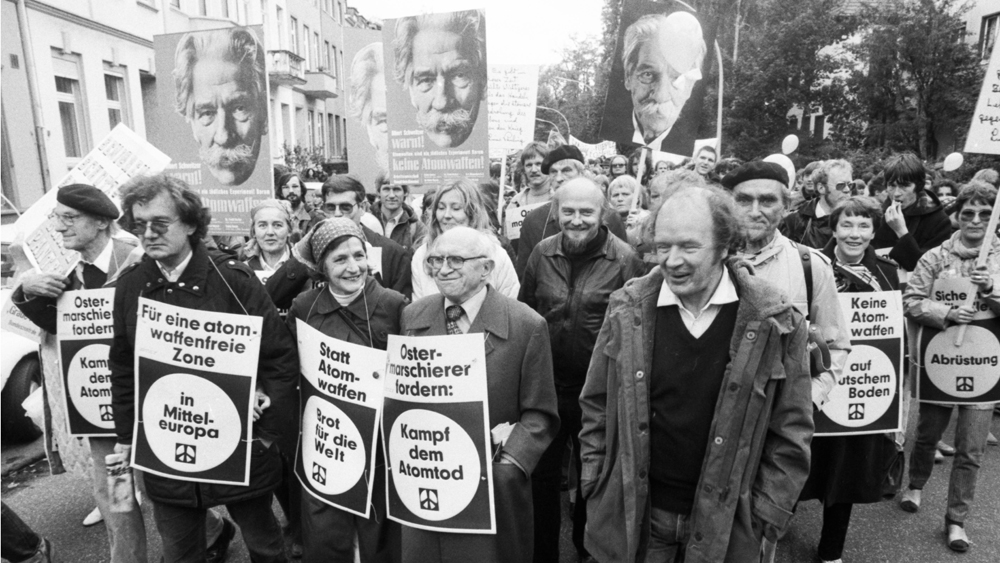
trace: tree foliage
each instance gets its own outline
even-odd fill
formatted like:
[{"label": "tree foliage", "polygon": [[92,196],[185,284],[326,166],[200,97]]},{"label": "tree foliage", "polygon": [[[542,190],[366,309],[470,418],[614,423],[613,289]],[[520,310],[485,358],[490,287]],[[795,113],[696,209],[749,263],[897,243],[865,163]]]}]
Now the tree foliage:
[{"label": "tree foliage", "polygon": [[602,73],[604,52],[603,44],[595,38],[576,39],[573,46],[565,50],[560,64],[543,67],[540,72],[537,102],[539,107],[536,113],[535,140],[546,141],[549,132],[554,126],[567,140],[570,133],[575,137],[591,142],[596,139],[603,108],[602,89],[598,85],[601,80],[606,81],[606,72]]}]

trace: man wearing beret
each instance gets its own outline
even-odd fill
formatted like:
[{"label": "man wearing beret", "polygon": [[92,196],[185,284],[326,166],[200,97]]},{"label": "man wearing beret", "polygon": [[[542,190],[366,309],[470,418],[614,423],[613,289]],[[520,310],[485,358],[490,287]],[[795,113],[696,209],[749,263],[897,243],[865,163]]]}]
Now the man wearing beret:
[{"label": "man wearing beret", "polygon": [[742,258],[753,266],[755,275],[781,289],[796,308],[817,331],[812,337],[820,345],[825,344],[829,351],[829,366],[814,365],[812,384],[812,398],[816,409],[821,410],[840,377],[850,351],[850,343],[846,320],[841,309],[830,260],[819,251],[794,243],[778,231],[790,203],[790,195],[786,188],[789,176],[782,166],[772,162],[752,161],[724,176],[722,184],[733,193],[737,206],[737,211],[745,227],[747,239]]},{"label": "man wearing beret", "polygon": [[[535,246],[546,237],[558,234],[561,230],[552,205],[548,202],[530,212],[523,221],[520,233],[515,269],[520,279],[523,275],[530,255]],[[561,145],[551,150],[542,162],[542,174],[548,176],[551,193],[554,194],[565,181],[584,175],[585,161],[582,153],[578,147],[571,145]],[[617,236],[623,241],[627,240],[624,225],[617,213],[613,213],[608,215],[607,226],[611,233]]]}]

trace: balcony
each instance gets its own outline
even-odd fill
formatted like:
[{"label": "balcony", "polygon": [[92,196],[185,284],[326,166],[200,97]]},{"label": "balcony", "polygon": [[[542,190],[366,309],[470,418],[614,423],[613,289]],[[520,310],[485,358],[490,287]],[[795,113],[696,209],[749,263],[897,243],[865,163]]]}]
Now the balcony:
[{"label": "balcony", "polygon": [[306,80],[304,74],[303,63],[304,59],[291,51],[283,50],[273,50],[268,52],[268,70],[269,78],[272,84],[288,85],[295,86],[305,84]]},{"label": "balcony", "polygon": [[333,76],[322,70],[308,71],[305,74],[306,83],[296,89],[313,98],[322,99],[337,98],[337,79]]}]

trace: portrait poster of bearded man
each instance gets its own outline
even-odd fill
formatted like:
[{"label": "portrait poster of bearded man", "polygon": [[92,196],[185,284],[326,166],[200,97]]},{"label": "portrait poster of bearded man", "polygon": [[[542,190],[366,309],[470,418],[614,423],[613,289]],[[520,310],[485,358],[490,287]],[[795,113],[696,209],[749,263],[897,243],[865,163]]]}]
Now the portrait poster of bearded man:
[{"label": "portrait poster of bearded man", "polygon": [[164,172],[184,180],[197,191],[212,213],[210,235],[245,235],[250,226],[249,212],[260,202],[273,196],[271,160],[271,139],[268,134],[269,114],[268,79],[262,26],[236,27],[154,36],[154,48],[159,79],[155,87],[156,102],[151,112],[151,126],[147,128],[148,140],[173,160]]},{"label": "portrait poster of bearded man", "polygon": [[346,124],[348,162],[349,172],[357,177],[368,190],[374,191],[377,175],[388,173],[388,127],[384,49],[381,32],[377,30],[345,27],[343,31],[344,39],[344,58],[347,83],[345,89],[347,113]]},{"label": "portrait poster of bearded man", "polygon": [[[695,12],[687,3],[677,0],[658,2],[626,0],[623,7],[600,132],[600,139],[623,143],[648,146],[655,150],[682,156],[692,156],[695,140],[699,137],[702,103],[705,94],[706,78],[713,59],[714,22]],[[713,132],[705,131],[701,137],[711,137]]]},{"label": "portrait poster of bearded man", "polygon": [[482,9],[428,14],[386,20],[382,30],[383,35],[390,177],[393,183],[412,184],[446,184],[464,177],[474,181],[489,175],[488,132],[486,15]]}]

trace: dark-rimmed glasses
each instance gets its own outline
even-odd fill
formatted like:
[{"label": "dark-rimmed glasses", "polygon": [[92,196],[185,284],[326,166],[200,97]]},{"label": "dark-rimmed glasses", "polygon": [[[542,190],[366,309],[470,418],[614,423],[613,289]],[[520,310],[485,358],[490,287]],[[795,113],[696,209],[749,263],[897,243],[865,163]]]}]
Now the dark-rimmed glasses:
[{"label": "dark-rimmed glasses", "polygon": [[329,213],[335,213],[339,210],[342,215],[350,215],[354,210],[357,206],[357,204],[349,203],[341,203],[337,204],[333,203],[324,204],[324,210]]},{"label": "dark-rimmed glasses", "polygon": [[990,218],[991,214],[991,210],[982,210],[978,212],[970,210],[964,210],[959,213],[959,219],[963,221],[968,222],[974,221],[977,217],[983,222],[988,222]]}]

